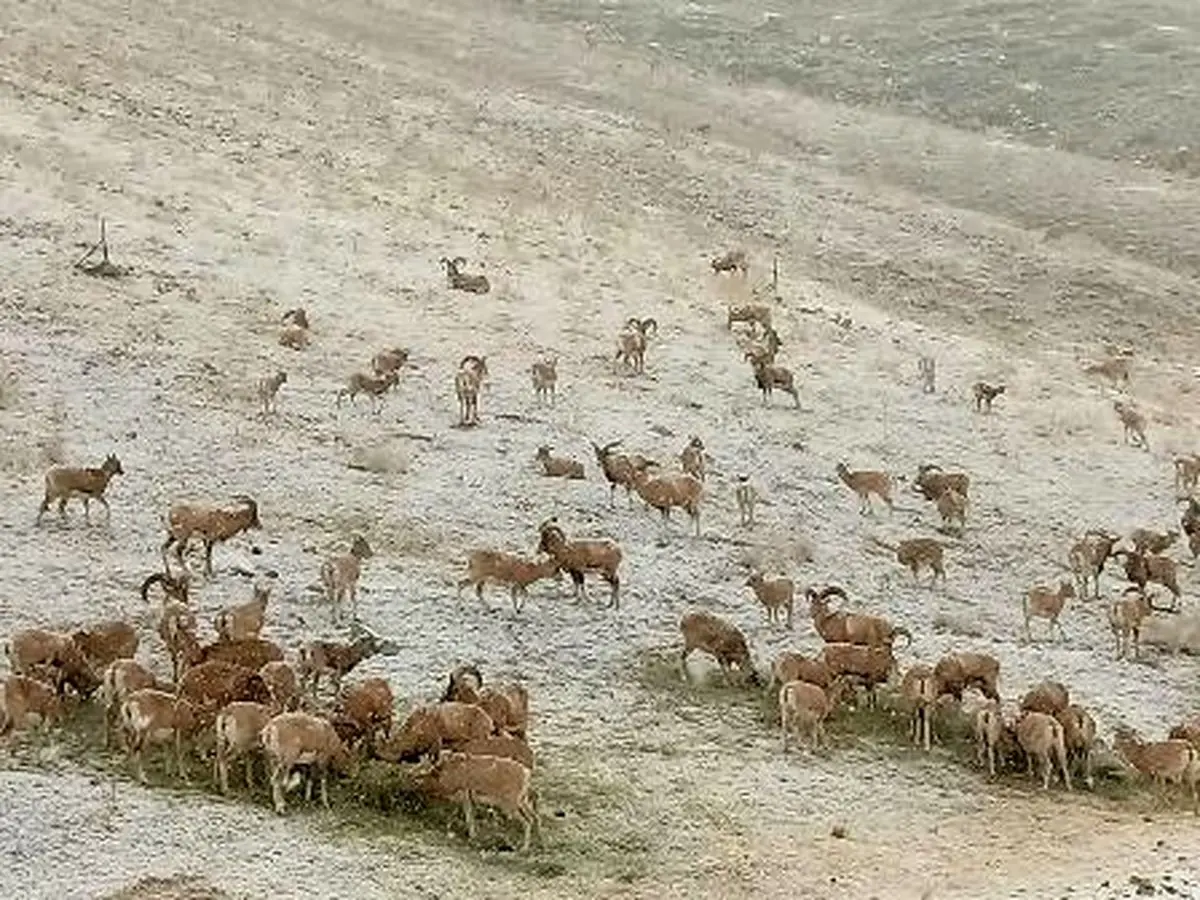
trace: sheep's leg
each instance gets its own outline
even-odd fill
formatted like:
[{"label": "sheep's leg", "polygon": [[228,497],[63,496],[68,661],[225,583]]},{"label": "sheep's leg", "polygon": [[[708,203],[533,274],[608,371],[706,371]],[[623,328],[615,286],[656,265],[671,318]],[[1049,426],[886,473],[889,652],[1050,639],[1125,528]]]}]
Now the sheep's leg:
[{"label": "sheep's leg", "polygon": [[692,649],[691,647],[685,646],[681,654],[680,661],[680,667],[682,676],[684,681],[690,683],[690,675],[687,668],[687,659]]},{"label": "sheep's leg", "polygon": [[174,731],[174,745],[177,769],[180,777],[185,783],[190,783],[190,778],[185,766],[184,759],[184,754],[182,742],[182,734],[178,726]]},{"label": "sheep's leg", "polygon": [[99,495],[96,499],[104,507],[105,515],[105,521],[108,522],[111,516],[109,504],[103,495]]},{"label": "sheep's leg", "polygon": [[464,791],[462,805],[468,833],[468,838],[473,841],[476,837],[477,833],[477,827],[474,812],[474,808],[471,796],[469,791]]},{"label": "sheep's leg", "polygon": [[251,753],[246,755],[245,762],[245,779],[247,788],[252,792],[255,786],[254,773],[254,755]]},{"label": "sheep's leg", "polygon": [[322,763],[319,767],[320,771],[320,791],[322,804],[327,810],[330,806],[327,786],[328,778],[328,767]]},{"label": "sheep's leg", "polygon": [[67,496],[60,499],[58,506],[58,511],[61,518],[66,519],[66,512]]},{"label": "sheep's leg", "polygon": [[229,790],[228,781],[228,767],[225,752],[225,745],[220,732],[217,736],[216,750],[214,757],[214,778],[220,786],[222,794],[228,794]]},{"label": "sheep's leg", "polygon": [[270,775],[273,803],[275,810],[279,815],[283,815],[285,811],[285,804],[283,787],[283,783],[287,773],[287,768],[282,762],[278,762],[272,765]]},{"label": "sheep's leg", "polygon": [[85,521],[90,522],[90,497],[85,494],[82,499],[84,503],[85,509]]}]

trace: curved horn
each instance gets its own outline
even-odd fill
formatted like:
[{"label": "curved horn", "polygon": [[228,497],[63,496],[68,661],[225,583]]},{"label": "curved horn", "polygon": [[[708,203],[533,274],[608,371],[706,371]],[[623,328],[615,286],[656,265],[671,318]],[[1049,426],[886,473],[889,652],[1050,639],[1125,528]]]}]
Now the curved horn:
[{"label": "curved horn", "polygon": [[655,319],[649,317],[642,320],[640,324],[640,328],[644,334],[651,329],[657,334],[657,323]]}]

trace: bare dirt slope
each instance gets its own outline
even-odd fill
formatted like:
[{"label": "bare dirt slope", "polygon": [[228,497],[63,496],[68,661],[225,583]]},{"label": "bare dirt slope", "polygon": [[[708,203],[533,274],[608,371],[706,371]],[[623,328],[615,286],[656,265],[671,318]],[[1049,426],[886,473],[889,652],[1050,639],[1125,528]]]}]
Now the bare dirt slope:
[{"label": "bare dirt slope", "polygon": [[[1081,797],[1069,801],[994,788],[938,755],[929,761],[862,743],[825,756],[783,759],[755,704],[662,690],[647,674],[675,644],[680,613],[704,605],[745,628],[761,665],[783,649],[818,645],[802,615],[793,634],[767,628],[743,584],[748,560],[812,581],[838,579],[858,604],[907,623],[917,638],[905,662],[957,648],[991,651],[1002,660],[1007,697],[1046,676],[1066,680],[1107,730],[1121,719],[1156,735],[1199,704],[1193,660],[1114,665],[1100,603],[1069,606],[1064,644],[1018,641],[1020,593],[1059,578],[1066,545],[1085,528],[1172,525],[1171,452],[1198,448],[1192,230],[1200,193],[1188,180],[721,79],[653,52],[499,3],[119,4],[65,0],[54,5],[8,3],[0,33],[0,344],[4,365],[0,497],[7,564],[0,579],[0,629],[129,613],[151,623],[133,588],[155,565],[170,500],[250,493],[260,501],[265,533],[217,549],[218,578],[199,595],[206,616],[249,590],[232,568],[281,573],[270,632],[294,647],[302,637],[339,634],[314,590],[320,556],[362,530],[378,551],[365,573],[359,615],[402,649],[362,665],[412,700],[436,694],[446,668],[464,658],[528,683],[534,699],[548,849],[527,864],[484,858],[402,821],[368,834],[332,813],[277,819],[260,807],[98,782],[47,755],[43,771],[3,771],[1,895],[92,898],[152,875],[197,874],[233,896],[307,897],[358,896],[888,896],[1121,895],[1130,875],[1194,877],[1200,842],[1194,822]],[[487,610],[452,595],[467,549],[482,545],[532,551],[538,522],[556,513],[568,531],[618,537],[626,551],[623,605],[616,613],[539,588],[520,617],[494,596]],[[947,590],[918,589],[869,539],[934,533],[934,511],[905,494],[893,517],[863,518],[832,472],[838,460],[910,475],[923,460],[973,472],[971,526],[949,549]],[[773,251],[782,265],[781,360],[800,376],[802,410],[778,396],[764,408],[724,322],[724,301],[743,292],[708,275],[707,255],[737,242],[751,249],[758,281]],[[701,434],[713,460],[701,539],[606,494],[587,442],[623,439],[629,448],[667,457]],[[111,487],[112,522],[33,525],[43,469],[52,462],[95,463],[111,451],[126,468]],[[1107,337],[1138,348],[1133,394],[1150,419],[1150,453],[1124,446],[1105,389],[1079,374]],[[333,392],[379,348],[410,345],[415,365],[377,418],[362,403],[336,411]],[[642,379],[613,374],[614,334],[628,315],[654,316],[661,325]],[[452,371],[469,352],[488,355],[481,428],[457,430]],[[128,278],[107,282],[70,273],[100,214]],[[531,455],[542,442],[587,460],[589,481],[557,484],[537,477]],[[739,532],[731,482],[745,472],[775,496],[754,533]],[[554,410],[535,407],[527,367],[540,350],[560,352],[562,385]],[[494,284],[485,298],[448,292],[435,261],[461,253]],[[314,318],[314,346],[299,355],[276,345],[278,315],[302,304]],[[256,418],[252,383],[279,366],[290,372],[273,422]],[[980,376],[1010,385],[992,418],[971,413],[968,386]],[[922,396],[914,363],[923,352],[938,357],[941,391]],[[392,471],[370,474],[345,465],[363,447],[392,459]]]}]

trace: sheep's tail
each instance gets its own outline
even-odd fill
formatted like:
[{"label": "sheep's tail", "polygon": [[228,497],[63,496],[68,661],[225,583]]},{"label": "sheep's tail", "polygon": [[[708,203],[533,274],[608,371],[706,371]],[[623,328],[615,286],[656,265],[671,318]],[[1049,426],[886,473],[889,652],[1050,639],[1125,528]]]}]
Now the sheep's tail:
[{"label": "sheep's tail", "polygon": [[911,632],[903,626],[896,626],[893,630],[893,635],[904,635],[906,639],[905,647],[911,646],[913,638]]}]

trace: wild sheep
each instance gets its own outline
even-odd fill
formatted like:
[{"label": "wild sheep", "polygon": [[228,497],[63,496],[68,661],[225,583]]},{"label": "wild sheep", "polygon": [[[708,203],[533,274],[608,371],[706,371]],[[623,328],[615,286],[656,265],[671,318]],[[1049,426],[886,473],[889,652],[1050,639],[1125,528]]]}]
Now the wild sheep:
[{"label": "wild sheep", "polygon": [[1023,698],[1020,705],[1021,712],[1039,712],[1052,716],[1066,709],[1070,706],[1069,690],[1062,683],[1053,681],[1043,681],[1029,690]]},{"label": "wild sheep", "polygon": [[460,407],[460,426],[464,427],[478,424],[478,400],[484,377],[488,374],[485,356],[467,355],[462,360],[455,376],[455,391]]},{"label": "wild sheep", "polygon": [[889,682],[896,669],[897,663],[890,646],[870,646],[838,642],[826,643],[819,657],[835,678],[841,676],[859,684],[868,691],[868,705],[874,706],[876,701],[876,686]]},{"label": "wild sheep", "polygon": [[965,517],[968,506],[966,497],[952,488],[948,488],[936,499],[936,508],[941,518],[943,531],[956,527],[959,533],[965,528]]},{"label": "wild sheep", "polygon": [[1089,530],[1084,537],[1072,545],[1068,554],[1068,561],[1076,580],[1079,596],[1086,597],[1089,581],[1093,587],[1092,598],[1099,598],[1099,578],[1107,561],[1113,554],[1113,550],[1120,538],[1102,531]]},{"label": "wild sheep", "polygon": [[104,671],[102,678],[101,696],[105,710],[105,728],[104,745],[107,749],[110,744],[112,735],[118,728],[122,704],[129,695],[138,690],[158,687],[154,675],[134,659],[119,659],[112,662]]},{"label": "wild sheep", "polygon": [[344,398],[348,398],[352,404],[359,394],[365,394],[370,397],[373,412],[377,414],[381,411],[383,400],[387,392],[398,384],[399,376],[396,369],[377,376],[366,372],[355,372],[349,376],[344,387],[338,390],[336,394],[336,406],[340,407]]},{"label": "wild sheep", "polygon": [[294,350],[301,350],[307,347],[311,341],[310,330],[310,323],[306,311],[302,307],[288,311],[282,318],[282,327],[278,341],[279,345]]},{"label": "wild sheep", "polygon": [[295,308],[284,313],[281,319],[281,324],[286,325],[292,324],[304,329],[310,329],[311,325],[306,309],[302,308]]},{"label": "wild sheep", "polygon": [[456,701],[478,705],[490,716],[496,729],[523,738],[528,729],[529,697],[527,690],[519,684],[483,684],[482,675],[477,667],[468,665],[459,667],[451,671],[446,689],[441,697],[442,701]]},{"label": "wild sheep", "polygon": [[614,450],[622,441],[616,440],[601,447],[593,442],[594,453],[604,475],[610,486],[610,506],[614,505],[616,488],[620,486],[624,487],[631,506],[635,475],[641,469],[654,464],[650,460],[638,454],[628,454],[618,453]]},{"label": "wild sheep", "polygon": [[387,761],[393,762],[419,760],[424,757],[437,758],[444,747],[455,747],[494,735],[495,722],[478,704],[447,701],[418,707],[412,710],[400,727],[390,734],[376,749],[376,754]]},{"label": "wild sheep", "polygon": [[781,717],[783,752],[788,752],[791,736],[799,737],[803,731],[814,749],[825,742],[824,722],[834,711],[843,692],[844,682],[836,679],[827,690],[809,682],[796,680],[786,683],[779,690],[778,700]]},{"label": "wild sheep", "polygon": [[1175,474],[1175,488],[1178,495],[1189,496],[1195,492],[1200,476],[1200,453],[1186,456],[1178,456],[1173,459]]},{"label": "wild sheep", "polygon": [[468,756],[490,756],[513,760],[533,771],[535,763],[533,751],[525,741],[519,738],[505,735],[493,735],[488,737],[475,739],[459,745],[457,751]]},{"label": "wild sheep", "polygon": [[569,479],[580,480],[585,479],[585,471],[582,463],[572,458],[552,456],[552,447],[543,445],[538,448],[535,459],[542,466],[543,474],[548,477],[561,477]]},{"label": "wild sheep", "polygon": [[259,674],[268,690],[271,704],[277,711],[293,711],[299,703],[299,682],[295,669],[284,660],[268,661],[259,670]]},{"label": "wild sheep", "polygon": [[1147,529],[1139,528],[1132,531],[1129,538],[1135,552],[1141,554],[1161,554],[1170,548],[1180,536],[1179,530],[1169,530],[1165,532],[1157,532]]},{"label": "wild sheep", "polygon": [[261,528],[256,501],[245,495],[238,495],[232,498],[238,505],[232,508],[226,508],[186,503],[175,503],[170,507],[167,518],[168,537],[161,547],[164,569],[168,568],[167,561],[167,551],[173,547],[180,569],[186,570],[183,553],[190,539],[197,537],[203,541],[205,554],[204,575],[213,576],[212,553],[215,543],[221,543],[246,530]]},{"label": "wild sheep", "polygon": [[253,586],[253,598],[244,603],[228,607],[218,614],[214,620],[214,629],[221,640],[226,641],[253,639],[258,638],[264,625],[265,613],[270,593],[270,586],[258,584]]},{"label": "wild sheep", "polygon": [[960,652],[947,655],[940,659],[933,669],[939,696],[949,694],[961,703],[963,692],[968,688],[974,688],[991,700],[999,701],[998,684],[1000,669],[1000,663],[996,658],[987,654],[968,652]]},{"label": "wild sheep", "polygon": [[1039,763],[1042,777],[1043,789],[1048,789],[1054,768],[1053,761],[1057,761],[1065,788],[1071,790],[1070,774],[1068,770],[1063,727],[1054,716],[1039,712],[1025,712],[1017,721],[1015,730],[1018,744],[1026,752],[1029,775],[1033,775],[1035,758]]},{"label": "wild sheep", "polygon": [[490,292],[490,283],[485,274],[468,275],[462,272],[461,267],[466,265],[467,261],[465,257],[459,256],[452,259],[443,256],[439,261],[446,271],[449,289],[483,295]]},{"label": "wild sheep", "polygon": [[260,739],[269,765],[273,804],[277,813],[281,815],[285,812],[285,786],[294,767],[298,765],[313,766],[319,771],[322,804],[328,809],[327,779],[330,769],[348,774],[353,771],[353,764],[349,753],[328,720],[302,712],[285,712],[272,717],[260,732]]},{"label": "wild sheep", "polygon": [[1084,374],[1090,375],[1098,375],[1108,379],[1116,386],[1121,384],[1128,385],[1130,378],[1130,360],[1126,357],[1114,357],[1106,360],[1085,366]]},{"label": "wild sheep", "polygon": [[712,655],[718,663],[727,681],[731,680],[731,670],[737,667],[743,681],[752,685],[760,685],[760,679],[753,666],[745,638],[741,631],[731,624],[707,612],[699,611],[683,615],[679,625],[684,642],[680,658],[680,667],[685,681],[690,681],[687,665],[687,657],[695,650],[700,649]]},{"label": "wild sheep", "polygon": [[86,519],[90,522],[90,500],[95,499],[105,508],[105,521],[110,519],[110,507],[104,495],[112,476],[124,473],[120,461],[114,454],[109,454],[99,468],[53,467],[46,472],[44,497],[34,524],[39,524],[52,502],[57,502],[59,515],[65,520],[67,501],[78,495],[84,502]]},{"label": "wild sheep", "polygon": [[960,472],[943,472],[939,465],[926,463],[920,465],[916,476],[913,481],[913,490],[922,494],[925,499],[931,501],[937,501],[948,489],[952,489],[966,499],[969,495],[970,478],[967,474]]},{"label": "wild sheep", "polygon": [[23,675],[10,675],[0,683],[0,737],[14,730],[21,730],[29,724],[30,717],[35,717],[38,725],[47,725],[60,721],[62,716],[62,705],[53,686],[31,677]]},{"label": "wild sheep", "polygon": [[624,329],[618,334],[618,349],[613,362],[620,361],[635,374],[645,373],[645,353],[651,332],[657,334],[657,322],[654,318],[639,319],[632,316],[627,322]]},{"label": "wild sheep", "polygon": [[174,740],[176,767],[181,780],[189,781],[184,761],[183,740],[196,730],[197,723],[191,703],[185,698],[152,688],[145,688],[131,692],[121,705],[121,718],[126,740],[127,753],[136,766],[138,778],[144,785],[147,781],[142,754],[147,746]]},{"label": "wild sheep", "polygon": [[912,635],[906,628],[895,626],[885,619],[877,616],[865,615],[829,610],[828,596],[838,595],[845,599],[845,591],[837,586],[830,586],[820,591],[810,588],[806,592],[810,606],[810,615],[815,629],[826,643],[847,643],[878,647],[891,647],[897,635],[902,634],[907,638],[907,644],[911,644]]},{"label": "wild sheep", "polygon": [[1065,709],[1054,714],[1063,729],[1064,743],[1068,763],[1077,760],[1080,764],[1088,788],[1094,787],[1092,752],[1096,737],[1096,725],[1092,716],[1080,706],[1072,705]]},{"label": "wild sheep", "polygon": [[368,632],[357,636],[351,645],[320,640],[308,642],[300,649],[297,673],[303,687],[307,687],[312,697],[316,698],[321,676],[326,674],[331,680],[335,694],[340,692],[341,679],[361,662],[383,649],[383,643],[374,635]]},{"label": "wild sheep", "polygon": [[183,672],[178,681],[176,694],[182,700],[188,701],[198,727],[206,727],[212,723],[220,709],[235,701],[248,701],[269,703],[271,699],[270,691],[257,671],[237,664],[221,660],[212,660],[189,667]]},{"label": "wild sheep", "polygon": [[135,654],[139,645],[139,637],[134,627],[124,620],[114,620],[104,622],[73,632],[72,639],[94,671],[101,672],[117,659],[132,658]]},{"label": "wild sheep", "polygon": [[281,386],[287,382],[288,376],[286,372],[281,370],[273,374],[259,379],[256,386],[256,394],[263,415],[267,416],[275,411],[275,400]]},{"label": "wild sheep", "polygon": [[474,840],[477,833],[474,806],[478,804],[493,806],[510,818],[522,823],[524,831],[521,851],[529,850],[531,835],[539,833],[539,818],[535,803],[531,771],[519,762],[495,756],[474,756],[451,752],[440,757],[429,771],[419,774],[418,783],[423,793],[432,797],[462,804],[469,839]]},{"label": "wild sheep", "polygon": [[836,473],[841,481],[851,488],[860,500],[859,514],[865,514],[871,511],[870,496],[874,494],[887,505],[890,511],[894,511],[892,496],[892,479],[886,472],[867,470],[850,471],[844,462],[839,462],[836,467]]},{"label": "wild sheep", "polygon": [[1070,580],[1062,580],[1057,591],[1038,584],[1028,591],[1022,600],[1022,609],[1024,617],[1024,627],[1026,639],[1032,640],[1030,624],[1032,618],[1042,618],[1048,621],[1051,636],[1057,627],[1060,639],[1066,639],[1060,620],[1061,613],[1067,600],[1075,596],[1075,588]]},{"label": "wild sheep", "polygon": [[800,404],[794,374],[786,367],[770,364],[760,356],[747,352],[745,357],[751,364],[756,384],[762,393],[763,403],[767,404],[773,391],[778,389],[792,396],[796,407],[799,408]]},{"label": "wild sheep", "polygon": [[277,710],[266,704],[236,700],[221,709],[215,720],[215,744],[214,774],[223,794],[229,794],[229,763],[240,757],[245,757],[245,780],[247,788],[252,790],[254,786],[253,768],[255,754],[261,747],[260,734]]},{"label": "wild sheep", "polygon": [[88,698],[102,684],[71,635],[42,629],[23,629],[12,634],[6,646],[6,653],[13,673],[42,678],[54,684],[57,693],[62,697],[67,686],[71,686],[82,699]]},{"label": "wild sheep", "polygon": [[564,530],[557,524],[556,516],[539,525],[539,542],[537,550],[552,557],[562,571],[566,571],[572,579],[576,599],[587,596],[584,578],[586,572],[598,572],[611,586],[610,607],[619,608],[619,592],[620,584],[619,569],[622,559],[621,547],[608,539],[588,539],[567,541]]},{"label": "wild sheep", "polygon": [[775,363],[782,342],[776,330],[770,324],[763,324],[761,328],[761,335],[757,334],[758,328],[755,329],[755,335],[749,340],[738,340],[737,344],[742,353],[751,359],[760,361],[767,366]]},{"label": "wild sheep", "polygon": [[374,677],[346,687],[338,698],[333,710],[331,721],[344,744],[352,750],[361,745],[372,751],[378,739],[391,732],[394,713],[394,695],[390,685],[386,679]]},{"label": "wild sheep", "polygon": [[200,647],[193,657],[192,665],[213,661],[222,661],[236,664],[252,670],[257,670],[267,663],[280,661],[284,658],[282,649],[272,642],[258,638],[249,638],[234,640],[222,640]]},{"label": "wild sheep", "polygon": [[793,627],[794,594],[794,584],[790,579],[782,578],[766,580],[761,572],[753,572],[744,584],[752,589],[765,611],[769,624],[775,624],[780,613],[786,613],[786,624],[789,629]]},{"label": "wild sheep", "polygon": [[186,571],[176,575],[168,571],[159,573],[152,573],[141,583],[140,594],[143,602],[149,603],[149,590],[155,583],[160,584],[163,590],[163,605],[172,600],[186,605],[189,601],[189,587],[190,579]]},{"label": "wild sheep", "polygon": [[772,662],[772,686],[776,688],[791,681],[805,681],[823,688],[829,687],[833,680],[833,675],[823,660],[809,658],[795,652],[785,651]]},{"label": "wild sheep", "polygon": [[688,474],[682,473],[651,477],[646,469],[635,470],[633,485],[635,490],[647,505],[662,512],[664,522],[669,521],[671,508],[681,507],[693,521],[696,536],[700,535],[701,502],[703,498],[703,483],[698,479]]},{"label": "wild sheep", "polygon": [[757,489],[750,483],[747,475],[738,475],[738,484],[735,490],[735,498],[739,509],[740,523],[743,527],[750,527],[754,525],[754,509],[760,498]]},{"label": "wild sheep", "polygon": [[692,436],[680,454],[680,461],[683,472],[703,482],[706,476],[705,465],[704,444],[698,436]]},{"label": "wild sheep", "polygon": [[1197,750],[1186,740],[1172,739],[1156,742],[1145,742],[1139,739],[1135,731],[1119,725],[1114,731],[1113,746],[1139,773],[1152,779],[1155,784],[1161,788],[1168,783],[1177,783],[1188,788],[1192,798],[1194,814],[1200,815],[1200,797],[1197,790],[1197,783],[1200,778],[1200,757]]},{"label": "wild sheep", "polygon": [[770,328],[772,324],[772,310],[767,304],[749,304],[744,306],[728,308],[727,328],[731,329],[736,322],[759,323]]},{"label": "wild sheep", "polygon": [[1194,717],[1172,728],[1168,735],[1170,739],[1186,740],[1196,749],[1200,752],[1200,717]]},{"label": "wild sheep", "polygon": [[726,272],[739,272],[744,276],[748,271],[748,258],[745,251],[741,249],[732,249],[719,256],[712,259],[709,264],[715,274]]},{"label": "wild sheep", "polygon": [[945,584],[944,551],[943,545],[934,538],[914,538],[902,540],[892,545],[872,536],[872,542],[894,553],[897,562],[911,571],[915,582],[922,568],[929,568],[932,574],[930,584],[931,588],[940,578]]},{"label": "wild sheep", "polygon": [[997,756],[1004,757],[1006,749],[1010,749],[1016,745],[1016,736],[1014,728],[1005,718],[998,698],[993,698],[984,703],[976,712],[974,722],[974,732],[977,748],[976,758],[978,763],[982,765],[985,759],[989,775],[995,776]]},{"label": "wild sheep", "polygon": [[200,646],[196,634],[197,624],[194,614],[186,604],[172,600],[165,603],[157,628],[158,633],[168,651],[173,667],[173,677],[176,681],[184,669],[195,662],[199,654]]},{"label": "wild sheep", "polygon": [[1113,408],[1123,426],[1123,438],[1125,443],[1130,443],[1148,451],[1149,447],[1145,432],[1146,422],[1145,416],[1128,404],[1118,400],[1113,402]]},{"label": "wild sheep", "polygon": [[469,585],[474,586],[479,602],[484,603],[483,590],[486,582],[490,581],[510,587],[510,596],[514,611],[520,613],[529,586],[539,580],[558,576],[560,568],[558,561],[552,556],[532,560],[500,551],[476,550],[469,554],[467,564],[467,575],[457,584],[457,594],[461,595],[462,589]]},{"label": "wild sheep", "polygon": [[357,617],[357,587],[363,562],[373,556],[373,550],[362,535],[354,534],[351,539],[351,545],[348,552],[331,556],[324,561],[320,570],[320,578],[327,601],[332,605],[334,621],[340,620],[342,603],[348,598]]},{"label": "wild sheep", "polygon": [[995,398],[1006,392],[1005,384],[994,386],[982,381],[978,381],[972,387],[976,412],[992,413],[992,404]]},{"label": "wild sheep", "polygon": [[918,664],[911,667],[905,674],[901,681],[900,694],[907,706],[911,707],[912,721],[912,739],[914,744],[921,745],[928,752],[931,748],[933,707],[938,698],[937,683],[932,666]]},{"label": "wild sheep", "polygon": [[408,362],[410,353],[409,348],[395,347],[381,350],[372,358],[371,367],[373,374],[378,377],[386,375],[392,372],[399,372]]},{"label": "wild sheep", "polygon": [[1140,656],[1140,647],[1142,624],[1152,611],[1149,601],[1141,589],[1134,587],[1129,587],[1121,599],[1110,604],[1108,611],[1108,619],[1116,644],[1116,659],[1127,658],[1131,642],[1135,659]]},{"label": "wild sheep", "polygon": [[1177,606],[1181,593],[1178,583],[1177,564],[1169,557],[1161,555],[1143,554],[1119,549],[1112,554],[1114,558],[1122,559],[1123,565],[1127,579],[1144,591],[1148,583],[1157,583],[1170,591]]},{"label": "wild sheep", "polygon": [[549,358],[536,361],[531,365],[531,377],[536,399],[540,403],[548,399],[552,406],[556,401],[557,367],[558,357],[554,356]]}]

